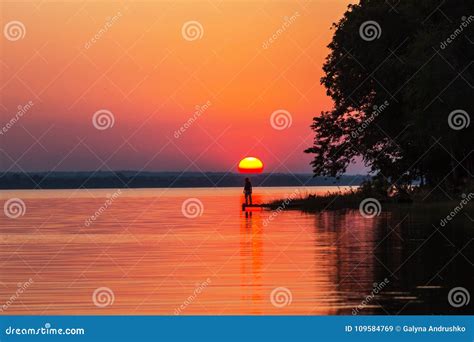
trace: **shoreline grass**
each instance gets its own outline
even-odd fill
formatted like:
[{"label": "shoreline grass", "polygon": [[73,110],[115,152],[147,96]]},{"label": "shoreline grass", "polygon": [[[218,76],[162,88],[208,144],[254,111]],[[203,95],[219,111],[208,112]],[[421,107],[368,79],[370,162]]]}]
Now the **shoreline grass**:
[{"label": "shoreline grass", "polygon": [[[414,187],[409,191],[402,193],[393,194],[390,196],[385,192],[376,191],[362,187],[355,190],[333,192],[322,195],[307,194],[298,198],[290,199],[292,198],[279,199],[265,204],[270,210],[298,210],[310,212],[329,210],[350,209],[358,209],[363,201],[367,199],[375,199],[384,207],[423,205],[437,205],[441,206],[450,205],[455,205],[467,198],[468,203],[474,196],[474,192],[466,190],[465,193],[453,195],[451,200],[430,189]],[[469,206],[474,205],[469,202]]]}]

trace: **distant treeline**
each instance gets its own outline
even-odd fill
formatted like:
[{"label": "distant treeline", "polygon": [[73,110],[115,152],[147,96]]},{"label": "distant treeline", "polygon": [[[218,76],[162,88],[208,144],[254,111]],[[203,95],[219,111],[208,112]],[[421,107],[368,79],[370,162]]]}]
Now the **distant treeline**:
[{"label": "distant treeline", "polygon": [[367,180],[369,176],[355,175],[342,176],[338,179],[334,178],[315,177],[311,174],[269,174],[247,175],[232,173],[224,173],[214,172],[202,173],[188,172],[184,173],[174,172],[146,172],[120,171],[118,172],[74,172],[14,173],[8,172],[0,175],[0,189],[66,189],[89,188],[147,188],[170,187],[180,188],[187,187],[236,187],[243,186],[244,178],[250,177],[254,186],[306,186],[329,185],[360,185],[362,181]]}]

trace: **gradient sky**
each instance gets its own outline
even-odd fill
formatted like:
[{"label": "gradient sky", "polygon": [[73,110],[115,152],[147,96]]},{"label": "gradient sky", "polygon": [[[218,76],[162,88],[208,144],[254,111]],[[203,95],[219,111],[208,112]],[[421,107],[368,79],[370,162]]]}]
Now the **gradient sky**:
[{"label": "gradient sky", "polygon": [[[234,171],[239,160],[249,154],[264,160],[266,171],[295,172],[310,172],[310,157],[302,152],[311,145],[313,135],[309,127],[313,116],[331,108],[332,103],[319,83],[332,32],[329,27],[342,16],[350,0],[280,1],[184,1],[158,2],[71,1],[65,2],[1,2],[1,17],[2,29],[12,20],[20,21],[25,26],[25,37],[11,42],[3,33],[0,53],[1,83],[0,124],[4,127],[15,115],[18,106],[32,101],[34,106],[1,136],[0,169],[13,171],[64,170]],[[115,120],[113,127],[103,130],[96,129],[92,123],[93,114],[102,108],[112,112]],[[272,128],[270,119],[273,112],[280,109],[288,111],[292,119],[291,127],[280,130]],[[183,38],[182,27],[187,21],[198,21],[203,27],[201,39],[189,41]],[[192,117],[196,107],[209,103],[209,107],[177,138],[175,132]],[[108,23],[110,27],[94,42],[89,41]],[[284,23],[294,16],[283,32],[277,33]],[[273,43],[267,40],[275,34]],[[360,165],[350,171],[360,171]]]}]

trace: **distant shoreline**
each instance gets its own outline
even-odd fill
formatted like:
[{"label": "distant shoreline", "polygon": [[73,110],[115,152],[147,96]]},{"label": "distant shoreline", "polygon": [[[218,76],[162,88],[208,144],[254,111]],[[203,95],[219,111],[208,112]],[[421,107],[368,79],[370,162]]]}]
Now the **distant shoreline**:
[{"label": "distant shoreline", "polygon": [[217,172],[207,172],[203,173],[193,172],[160,172],[112,171],[110,172],[58,172],[4,173],[0,175],[0,190],[42,189],[62,189],[66,190],[85,189],[107,189],[114,188],[118,189],[137,188],[218,188],[241,187],[245,178],[250,177],[254,187],[281,187],[328,186],[358,186],[370,176],[358,175],[348,175],[342,176],[338,179],[334,178],[315,177],[311,174],[288,174],[280,173],[244,174]]}]

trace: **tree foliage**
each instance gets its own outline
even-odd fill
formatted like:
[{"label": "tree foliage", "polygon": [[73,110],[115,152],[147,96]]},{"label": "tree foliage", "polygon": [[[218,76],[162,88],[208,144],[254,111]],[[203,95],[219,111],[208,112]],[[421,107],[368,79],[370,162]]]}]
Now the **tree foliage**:
[{"label": "tree foliage", "polygon": [[[321,81],[334,103],[334,108],[314,118],[311,126],[315,133],[314,145],[304,152],[315,154],[311,164],[315,175],[340,176],[355,158],[360,157],[373,173],[397,186],[406,185],[417,179],[432,186],[458,186],[472,176],[474,169],[473,139],[474,123],[459,130],[452,129],[447,121],[451,112],[460,109],[468,113],[468,117],[456,115],[456,119],[471,119],[474,110],[474,2],[470,0],[452,0],[441,3],[437,0],[415,1],[401,1],[392,6],[389,1],[362,0],[356,5],[350,5],[341,20],[333,25],[334,34],[329,47],[331,51],[323,67],[325,74]],[[374,21],[380,28],[378,38],[363,39],[361,29],[367,21],[377,31]]]}]

